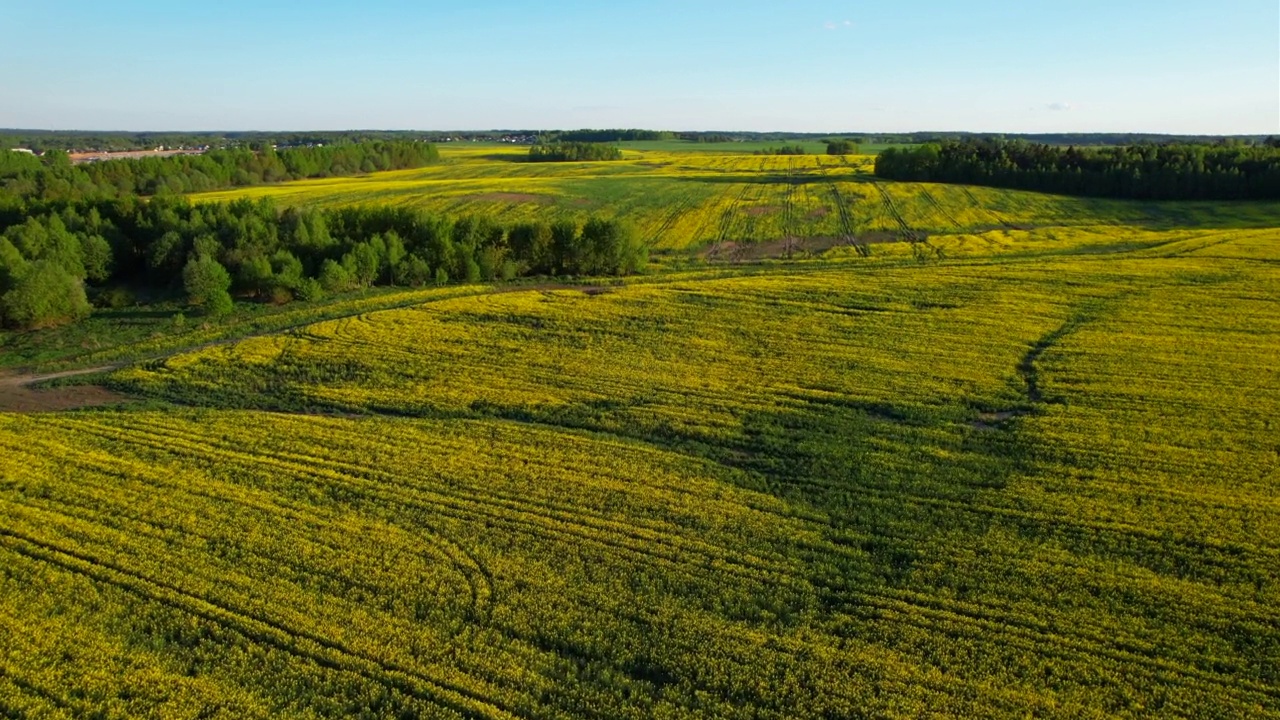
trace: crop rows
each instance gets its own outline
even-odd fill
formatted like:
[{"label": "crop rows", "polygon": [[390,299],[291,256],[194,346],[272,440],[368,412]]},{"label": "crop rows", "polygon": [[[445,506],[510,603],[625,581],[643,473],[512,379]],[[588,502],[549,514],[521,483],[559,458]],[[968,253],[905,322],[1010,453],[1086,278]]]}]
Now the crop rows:
[{"label": "crop rows", "polygon": [[445,149],[445,163],[421,169],[374,174],[365,177],[313,180],[196,195],[196,201],[221,201],[236,197],[272,197],[285,206],[307,205],[325,207],[375,203],[422,208],[453,216],[486,214],[506,224],[534,219],[583,221],[589,216],[626,218],[632,221],[654,249],[674,250],[845,236],[850,229],[916,237],[1042,228],[1201,226],[1217,227],[1276,222],[1277,206],[1259,203],[1244,209],[1247,218],[1212,203],[1134,203],[1058,197],[996,189],[909,183],[872,183],[868,157],[766,156],[636,152],[622,161],[598,163],[521,163],[497,151]]},{"label": "crop rows", "polygon": [[[0,633],[36,613],[46,646],[82,641],[112,663],[153,663],[153,674],[194,667],[210,685],[178,695],[220,698],[237,713],[560,717],[948,715],[1280,715],[1280,509],[1272,418],[1280,414],[1280,376],[1267,358],[1280,354],[1273,235],[1267,231],[1135,231],[1121,239],[1100,229],[999,230],[980,246],[960,236],[930,239],[973,259],[913,265],[851,261],[724,277],[689,275],[597,291],[533,290],[451,298],[201,350],[116,376],[122,387],[194,408],[3,419],[0,507],[13,568],[0,591]],[[12,653],[0,668],[0,701],[71,715],[101,681],[50,677],[31,653]],[[55,600],[35,598],[34,574],[93,591],[77,631],[54,622]],[[886,204],[866,182],[821,184],[851,198],[842,225]],[[248,669],[265,661],[291,682],[296,695],[257,680]],[[933,188],[925,204],[961,223],[964,210]],[[723,196],[748,207],[763,202],[755,191],[728,182]],[[123,716],[163,705],[99,701]],[[778,159],[726,160],[722,173]],[[815,186],[796,182],[788,202]],[[321,689],[334,705],[308,704]],[[1009,242],[1025,254],[998,257]]]},{"label": "crop rows", "polygon": [[[192,351],[115,372],[111,385],[153,403],[116,410],[0,417],[0,717],[741,718],[840,717],[1280,717],[1280,366],[1280,254],[1271,205],[1129,204],[976,188],[871,181],[863,158],[633,153],[618,163],[514,164],[469,150],[425,170],[247,189],[291,203],[391,202],[503,218],[625,216],[656,249],[709,247],[708,257],[751,260],[750,248],[780,242],[793,261],[649,276],[603,287],[466,288],[408,295],[392,309],[380,299],[351,301],[347,317]],[[834,241],[819,259],[806,251],[817,237]]]}]

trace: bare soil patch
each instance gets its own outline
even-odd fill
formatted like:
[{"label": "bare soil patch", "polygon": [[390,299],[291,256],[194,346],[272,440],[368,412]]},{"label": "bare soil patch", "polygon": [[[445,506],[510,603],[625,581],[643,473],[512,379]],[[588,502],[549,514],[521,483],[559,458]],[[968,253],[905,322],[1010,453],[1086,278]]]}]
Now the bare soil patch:
[{"label": "bare soil patch", "polygon": [[0,412],[19,413],[53,412],[80,408],[116,404],[129,399],[124,396],[97,385],[87,385],[46,388],[36,388],[31,386],[50,380],[107,371],[115,368],[110,366],[39,375],[25,374],[0,374]]},{"label": "bare soil patch", "polygon": [[160,158],[182,155],[199,155],[204,154],[204,150],[185,149],[177,150],[157,150],[135,151],[73,153],[68,156],[72,164],[79,164],[112,160],[123,159]]},{"label": "bare soil patch", "polygon": [[1009,420],[1027,415],[1030,411],[1019,409],[1006,410],[980,413],[977,420],[971,423],[974,428],[980,430],[993,430],[998,429],[1004,425]]}]

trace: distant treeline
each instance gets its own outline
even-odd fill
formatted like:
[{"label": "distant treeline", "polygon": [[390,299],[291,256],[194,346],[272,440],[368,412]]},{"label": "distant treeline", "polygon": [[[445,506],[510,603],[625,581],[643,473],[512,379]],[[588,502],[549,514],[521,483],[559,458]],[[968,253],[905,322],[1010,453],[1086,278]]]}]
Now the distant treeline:
[{"label": "distant treeline", "polygon": [[26,148],[39,152],[55,150],[70,151],[129,151],[152,150],[162,146],[166,148],[194,148],[207,147],[215,149],[252,148],[275,145],[280,149],[321,145],[344,145],[373,142],[438,142],[449,139],[460,140],[494,141],[515,135],[536,135],[538,131],[491,131],[473,132],[407,131],[297,131],[275,132],[252,131],[230,132],[148,132],[9,130],[0,129],[0,149]]},{"label": "distant treeline", "polygon": [[1244,144],[1261,144],[1267,140],[1267,136],[1227,136],[1167,135],[1143,133],[1055,133],[1021,134],[952,132],[915,132],[911,133],[887,133],[862,135],[857,141],[864,143],[909,145],[953,141],[1021,141],[1031,143],[1065,146],[1117,146],[1163,144],[1208,144],[1221,143]]},{"label": "distant treeline", "polygon": [[878,133],[841,132],[837,133],[733,132],[729,131],[709,131],[705,132],[676,132],[679,139],[698,143],[765,142],[793,143],[801,141],[827,142],[833,138],[845,138],[857,145],[911,145],[927,143],[939,143],[955,140],[1019,140],[1035,143],[1068,146],[1122,146],[1126,145],[1182,143],[1189,144],[1263,144],[1268,138],[1264,136],[1180,136],[1134,133],[1072,133],[1016,134],[949,132]]},{"label": "distant treeline", "polygon": [[875,171],[878,176],[892,180],[963,183],[1073,195],[1154,200],[1215,200],[1280,199],[1280,143],[1199,145],[1179,144],[1097,148],[1063,147],[1014,141],[966,140],[886,150],[877,157]]},{"label": "distant treeline", "polygon": [[850,140],[827,140],[826,154],[831,155],[855,155],[859,153],[859,146],[857,142]]},{"label": "distant treeline", "polygon": [[523,275],[625,274],[640,271],[647,261],[647,250],[628,223],[594,218],[580,226],[571,222],[502,225],[486,217],[448,218],[414,210],[382,207],[279,211],[270,201],[192,204],[184,198],[160,196],[147,201],[133,196],[119,200],[53,205],[31,212],[0,232],[0,322],[8,327],[33,328],[77,320],[91,312],[90,297],[99,305],[126,304],[138,291],[155,297],[184,292],[189,301],[216,315],[230,308],[232,295],[283,303],[295,298],[314,300],[324,295],[377,284],[412,286],[507,279]]},{"label": "distant treeline", "polygon": [[557,142],[546,144],[538,144],[530,147],[529,158],[530,162],[608,161],[621,160],[623,156],[621,150],[615,146],[602,143],[584,142]]},{"label": "distant treeline", "polygon": [[1140,144],[1238,142],[1257,145],[1265,140],[1265,136],[1202,136],[1131,133],[1080,133],[1014,134],[947,132],[879,133],[806,133],[719,131],[676,131],[629,129],[585,129],[564,131],[531,129],[466,131],[380,131],[376,130],[265,132],[97,132],[0,129],[0,150],[16,147],[29,148],[38,152],[49,150],[145,150],[159,147],[199,147],[226,148],[277,145],[281,148],[323,144],[346,144],[379,141],[411,142],[494,141],[541,137],[546,142],[610,142],[676,139],[699,143],[820,141],[832,137],[848,137],[861,144],[915,144],[969,139],[988,140],[1016,140],[1062,146],[1116,146]]},{"label": "distant treeline", "polygon": [[808,151],[801,145],[785,145],[780,147],[772,147],[754,151],[753,155],[797,156],[800,155],[806,155]]},{"label": "distant treeline", "polygon": [[582,130],[544,133],[543,137],[549,142],[581,142],[604,143],[631,141],[656,141],[673,140],[678,138],[678,134],[670,131],[660,131],[633,129],[615,129],[593,130],[584,129]]},{"label": "distant treeline", "polygon": [[[826,147],[825,154],[830,155],[854,155],[859,153],[859,144],[850,140],[825,140]],[[796,144],[777,147],[771,147],[753,151],[753,155],[770,155],[787,156],[806,155],[808,150],[802,145]]]},{"label": "distant treeline", "polygon": [[74,202],[139,195],[180,194],[306,178],[314,178],[420,167],[439,159],[437,148],[429,143],[376,141],[367,143],[294,148],[277,152],[269,145],[255,149],[216,150],[199,155],[114,160],[73,166],[65,154],[54,150],[41,157],[25,153],[0,151],[0,208],[24,200]]}]

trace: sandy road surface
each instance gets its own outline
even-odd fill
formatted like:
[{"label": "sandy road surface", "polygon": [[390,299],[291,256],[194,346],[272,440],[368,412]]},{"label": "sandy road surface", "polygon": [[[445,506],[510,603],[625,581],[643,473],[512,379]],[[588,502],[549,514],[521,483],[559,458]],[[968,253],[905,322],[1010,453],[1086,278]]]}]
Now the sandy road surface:
[{"label": "sandy road surface", "polygon": [[45,381],[109,371],[116,369],[121,365],[109,365],[97,367],[43,374],[0,373],[0,412],[12,412],[23,413],[46,412],[117,403],[123,401],[125,397],[99,386],[91,385],[37,389],[32,386]]}]

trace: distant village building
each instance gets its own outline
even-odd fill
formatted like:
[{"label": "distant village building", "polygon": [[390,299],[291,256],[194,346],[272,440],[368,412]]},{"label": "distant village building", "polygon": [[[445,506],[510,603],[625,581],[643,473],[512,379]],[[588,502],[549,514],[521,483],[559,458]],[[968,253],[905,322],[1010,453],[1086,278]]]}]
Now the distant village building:
[{"label": "distant village building", "polygon": [[13,148],[12,151],[17,152],[34,155],[37,154],[33,150],[26,148]]}]

